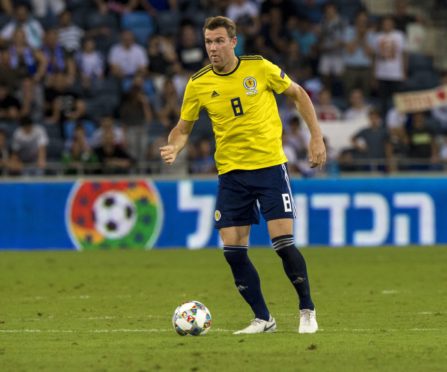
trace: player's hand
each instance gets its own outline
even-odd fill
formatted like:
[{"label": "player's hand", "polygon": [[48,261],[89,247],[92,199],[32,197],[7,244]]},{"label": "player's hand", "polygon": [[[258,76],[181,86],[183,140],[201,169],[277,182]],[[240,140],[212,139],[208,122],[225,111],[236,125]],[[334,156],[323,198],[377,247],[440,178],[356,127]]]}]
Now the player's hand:
[{"label": "player's hand", "polygon": [[320,168],[325,164],[326,160],[326,150],[324,142],[322,137],[312,137],[310,141],[309,148],[309,158],[310,166],[313,168],[318,167]]},{"label": "player's hand", "polygon": [[177,156],[177,152],[178,153],[175,148],[174,145],[167,145],[160,147],[160,155],[163,161],[168,164],[172,164],[175,160]]}]

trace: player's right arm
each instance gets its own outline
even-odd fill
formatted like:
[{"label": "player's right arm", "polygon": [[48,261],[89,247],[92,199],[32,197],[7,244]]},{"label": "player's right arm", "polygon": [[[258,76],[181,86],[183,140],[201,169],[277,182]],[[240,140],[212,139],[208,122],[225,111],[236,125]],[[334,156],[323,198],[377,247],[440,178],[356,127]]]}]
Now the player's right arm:
[{"label": "player's right arm", "polygon": [[194,124],[194,121],[188,121],[180,119],[176,126],[172,129],[168,137],[168,144],[164,146],[160,147],[160,154],[162,159],[168,164],[172,164],[176,159],[179,152],[185,147]]},{"label": "player's right arm", "polygon": [[180,118],[176,126],[171,131],[168,137],[168,144],[160,148],[161,158],[168,164],[172,164],[181,150],[185,147],[195,122],[199,117],[199,113],[201,106],[193,85],[194,74],[186,86],[181,109]]}]

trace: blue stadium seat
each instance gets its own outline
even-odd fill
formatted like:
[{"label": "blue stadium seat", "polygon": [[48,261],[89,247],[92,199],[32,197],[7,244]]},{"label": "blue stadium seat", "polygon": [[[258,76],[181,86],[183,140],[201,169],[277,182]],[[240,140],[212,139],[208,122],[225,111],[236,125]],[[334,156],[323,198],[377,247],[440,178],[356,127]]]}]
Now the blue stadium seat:
[{"label": "blue stadium seat", "polygon": [[44,123],[43,127],[44,127],[50,140],[55,139],[55,140],[62,139],[61,129],[59,125],[57,124]]},{"label": "blue stadium seat", "polygon": [[404,87],[405,91],[419,90],[435,88],[439,83],[439,78],[438,74],[432,71],[422,70],[417,72],[416,72],[405,82]]},{"label": "blue stadium seat", "polygon": [[121,19],[121,25],[122,29],[130,30],[134,35],[137,42],[143,45],[147,44],[147,40],[154,31],[154,23],[151,17],[145,12],[130,12],[123,15]]},{"label": "blue stadium seat", "polygon": [[433,59],[430,57],[423,54],[417,53],[410,53],[408,57],[408,64],[409,74],[412,75],[421,71],[433,71]]},{"label": "blue stadium seat", "polygon": [[117,109],[119,101],[119,97],[111,94],[101,95],[92,99],[86,100],[86,113],[89,118],[94,119],[98,119],[105,115],[113,114],[116,109]]},{"label": "blue stadium seat", "polygon": [[175,35],[177,34],[180,22],[180,17],[178,13],[170,11],[166,11],[164,12],[160,12],[157,16],[156,20],[157,26],[157,33],[164,35]]},{"label": "blue stadium seat", "polygon": [[59,161],[61,160],[64,149],[64,141],[60,139],[56,139],[52,139],[51,138],[47,147],[47,160],[52,161]]}]

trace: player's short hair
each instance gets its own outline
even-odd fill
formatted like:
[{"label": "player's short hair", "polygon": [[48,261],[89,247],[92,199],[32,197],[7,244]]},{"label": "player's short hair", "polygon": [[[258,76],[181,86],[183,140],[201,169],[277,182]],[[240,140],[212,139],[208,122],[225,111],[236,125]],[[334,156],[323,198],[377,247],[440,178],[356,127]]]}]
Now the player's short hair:
[{"label": "player's short hair", "polygon": [[230,38],[234,38],[236,35],[236,24],[230,19],[226,17],[222,16],[216,16],[214,17],[210,17],[205,20],[205,23],[203,28],[203,32],[204,32],[208,29],[209,30],[214,30],[221,27],[225,28]]}]

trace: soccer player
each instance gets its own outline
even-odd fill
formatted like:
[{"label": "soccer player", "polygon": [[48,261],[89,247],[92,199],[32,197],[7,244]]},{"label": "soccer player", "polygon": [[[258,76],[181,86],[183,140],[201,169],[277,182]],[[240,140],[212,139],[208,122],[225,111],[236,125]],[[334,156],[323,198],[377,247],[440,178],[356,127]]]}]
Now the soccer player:
[{"label": "soccer player", "polygon": [[218,16],[207,19],[203,29],[206,48],[211,64],[201,69],[190,78],[186,87],[179,121],[168,136],[168,144],[160,148],[161,158],[168,164],[172,164],[180,151],[184,148],[201,109],[206,110],[212,122],[216,143],[215,159],[218,172],[218,191],[215,213],[215,225],[219,232],[224,245],[223,253],[231,269],[237,288],[254,313],[255,318],[250,325],[234,334],[250,334],[276,331],[276,322],[269,311],[262,295],[259,276],[247,254],[250,226],[259,223],[260,211],[266,220],[273,247],[282,260],[284,270],[298,294],[300,314],[299,333],[314,333],[318,329],[314,304],[311,297],[305,260],[294,244],[293,225],[295,211],[286,164],[287,160],[282,147],[282,127],[274,95],[283,93],[294,100],[296,106],[310,130],[309,159],[311,166],[322,166],[326,159],[326,152],[313,105],[305,91],[288,77],[280,68],[260,56],[236,56],[234,51],[237,41],[235,24],[229,18]]}]

